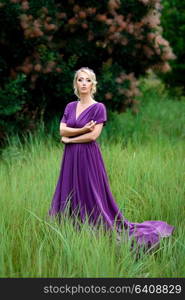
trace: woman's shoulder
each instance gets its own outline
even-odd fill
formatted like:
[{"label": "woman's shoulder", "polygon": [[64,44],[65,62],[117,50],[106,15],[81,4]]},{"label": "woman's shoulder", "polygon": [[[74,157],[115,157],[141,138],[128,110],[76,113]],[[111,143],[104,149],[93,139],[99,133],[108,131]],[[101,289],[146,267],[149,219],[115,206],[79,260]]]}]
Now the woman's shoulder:
[{"label": "woman's shoulder", "polygon": [[94,105],[95,111],[94,109],[95,114],[102,114],[106,113],[106,107],[104,103],[99,101],[96,101],[98,102]]},{"label": "woman's shoulder", "polygon": [[70,103],[69,101],[67,105],[73,105],[71,104],[78,102],[76,101],[71,101]]},{"label": "woman's shoulder", "polygon": [[97,106],[103,109],[104,108],[106,108],[105,104],[103,102],[97,101],[96,101],[98,105]]},{"label": "woman's shoulder", "polygon": [[98,101],[94,102],[99,104],[99,106],[105,106],[105,104],[104,103],[100,101]]},{"label": "woman's shoulder", "polygon": [[73,106],[77,101],[70,101],[72,102],[68,102],[66,105],[67,108],[69,108]]}]

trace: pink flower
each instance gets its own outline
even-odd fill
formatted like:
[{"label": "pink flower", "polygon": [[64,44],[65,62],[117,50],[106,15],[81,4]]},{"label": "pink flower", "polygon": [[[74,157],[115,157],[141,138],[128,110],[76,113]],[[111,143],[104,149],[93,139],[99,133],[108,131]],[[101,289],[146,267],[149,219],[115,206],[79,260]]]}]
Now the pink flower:
[{"label": "pink flower", "polygon": [[108,92],[105,94],[105,98],[108,100],[112,99],[113,96],[112,93]]},{"label": "pink flower", "polygon": [[151,28],[154,28],[160,24],[160,19],[159,14],[152,14],[145,16],[142,20],[143,23],[147,25]]},{"label": "pink flower", "polygon": [[91,15],[95,13],[93,8],[89,7],[88,9],[87,7],[87,14]]},{"label": "pink flower", "polygon": [[58,67],[56,68],[56,72],[61,73],[62,71],[62,69]]},{"label": "pink flower", "polygon": [[34,36],[32,37],[38,37],[43,36],[43,32],[38,28],[34,28],[33,33]]},{"label": "pink flower", "polygon": [[165,73],[171,70],[171,68],[169,64],[170,63],[165,62],[164,63],[160,63],[153,65],[152,69],[155,70]]},{"label": "pink flower", "polygon": [[36,19],[37,20],[34,20],[33,24],[34,26],[39,28],[41,25],[40,20]]},{"label": "pink flower", "polygon": [[33,67],[33,65],[31,64],[25,64],[27,65],[22,65],[24,66],[20,67],[24,73],[28,74],[32,71]]},{"label": "pink flower", "polygon": [[58,27],[54,24],[49,24],[45,23],[45,29],[49,31],[52,30],[56,29]]},{"label": "pink flower", "polygon": [[115,80],[115,82],[120,83],[124,82],[123,81],[121,77],[117,77]]},{"label": "pink flower", "polygon": [[165,49],[162,54],[161,58],[164,60],[171,60],[176,58],[176,55],[173,53],[171,48],[169,47]]},{"label": "pink flower", "polygon": [[127,30],[131,35],[134,31],[134,27],[133,24],[130,23],[129,25],[128,23]]},{"label": "pink flower", "polygon": [[19,3],[21,1],[19,0],[10,0],[11,3]]},{"label": "pink flower", "polygon": [[124,20],[120,25],[120,26],[122,30],[126,28],[127,26],[127,24]]},{"label": "pink flower", "polygon": [[169,42],[162,37],[163,36],[157,35],[159,36],[156,36],[155,40],[155,44],[158,45],[169,46]]},{"label": "pink flower", "polygon": [[162,64],[161,69],[161,71],[165,73],[171,70],[171,68],[169,64],[170,63],[164,62],[166,63]]},{"label": "pink flower", "polygon": [[88,41],[90,41],[94,39],[94,35],[92,31],[89,31],[88,34]]},{"label": "pink flower", "polygon": [[116,30],[116,28],[113,24],[111,27],[110,25],[109,32],[114,33]]},{"label": "pink flower", "polygon": [[144,45],[143,48],[144,52],[148,58],[149,58],[154,55],[154,51],[150,48],[148,46]]},{"label": "pink flower", "polygon": [[67,16],[66,13],[62,12],[63,13],[58,13],[57,16],[59,19],[67,18],[65,17]]},{"label": "pink flower", "polygon": [[120,4],[120,0],[109,0],[108,5],[109,9],[111,10],[115,10],[119,8],[121,3]]},{"label": "pink flower", "polygon": [[35,71],[40,72],[42,68],[43,67],[39,64],[36,64],[34,67],[34,69]]},{"label": "pink flower", "polygon": [[73,25],[77,23],[77,22],[76,18],[72,17],[74,18],[70,18],[68,21],[68,24]]},{"label": "pink flower", "polygon": [[122,15],[118,15],[115,17],[115,21],[121,26],[123,22],[124,16]]},{"label": "pink flower", "polygon": [[86,18],[87,14],[86,16],[86,12],[82,11],[79,12],[79,17],[82,19]]},{"label": "pink flower", "polygon": [[24,10],[28,10],[29,9],[29,5],[28,1],[23,1],[21,5],[22,9]]},{"label": "pink flower", "polygon": [[151,41],[156,37],[156,34],[151,32],[147,34],[147,38],[150,42]]},{"label": "pink flower", "polygon": [[26,22],[24,21],[20,21],[22,22],[20,23],[22,28],[25,29],[27,29],[29,26],[30,25]]},{"label": "pink flower", "polygon": [[86,23],[82,23],[81,27],[82,25],[82,28],[87,29],[88,28],[88,24]]},{"label": "pink flower", "polygon": [[105,22],[107,19],[106,15],[101,14],[97,14],[96,17],[97,20],[103,22]]}]

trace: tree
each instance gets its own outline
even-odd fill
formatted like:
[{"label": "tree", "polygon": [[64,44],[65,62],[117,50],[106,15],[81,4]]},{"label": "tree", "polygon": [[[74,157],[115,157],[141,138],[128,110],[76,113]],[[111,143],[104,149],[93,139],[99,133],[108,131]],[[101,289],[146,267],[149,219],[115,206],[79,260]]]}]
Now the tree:
[{"label": "tree", "polygon": [[[168,41],[161,36],[162,29],[160,25],[161,7],[160,0],[95,0],[91,1],[71,0],[66,1],[8,0],[0,1],[0,20],[1,30],[0,39],[1,79],[1,90],[6,87],[7,81],[16,79],[19,74],[25,74],[26,78],[21,87],[27,91],[28,99],[16,113],[12,113],[13,117],[24,120],[29,112],[38,120],[41,114],[48,118],[61,111],[73,95],[72,82],[74,71],[83,66],[88,66],[96,71],[98,82],[98,99],[106,103],[107,108],[121,112],[131,107],[133,113],[137,113],[139,104],[135,97],[139,94],[138,85],[138,78],[151,68],[165,73],[170,69],[169,60],[174,59],[174,55]],[[1,113],[4,124],[8,121],[5,114]],[[27,124],[24,128],[30,131],[31,127]]]}]

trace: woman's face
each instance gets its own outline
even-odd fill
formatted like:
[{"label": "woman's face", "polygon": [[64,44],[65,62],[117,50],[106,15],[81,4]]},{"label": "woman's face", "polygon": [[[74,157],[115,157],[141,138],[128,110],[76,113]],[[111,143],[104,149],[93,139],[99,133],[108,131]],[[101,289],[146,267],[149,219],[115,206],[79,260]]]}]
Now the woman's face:
[{"label": "woman's face", "polygon": [[77,86],[79,94],[88,94],[90,95],[92,87],[92,81],[87,73],[83,72],[79,72],[78,76],[77,77]]}]

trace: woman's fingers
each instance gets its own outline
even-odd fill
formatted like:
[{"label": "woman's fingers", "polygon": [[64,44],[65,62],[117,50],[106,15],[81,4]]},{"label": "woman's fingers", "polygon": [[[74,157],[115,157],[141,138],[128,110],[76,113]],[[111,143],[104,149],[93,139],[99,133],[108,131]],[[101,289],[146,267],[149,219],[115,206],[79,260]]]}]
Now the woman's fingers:
[{"label": "woman's fingers", "polygon": [[95,125],[96,121],[91,120],[93,121],[89,122],[92,124],[90,125]]},{"label": "woman's fingers", "polygon": [[96,123],[96,121],[92,121],[92,123],[90,127],[91,132],[93,130],[94,130]]},{"label": "woman's fingers", "polygon": [[93,130],[96,123],[97,122],[92,120],[86,124],[85,127],[92,131]]}]

